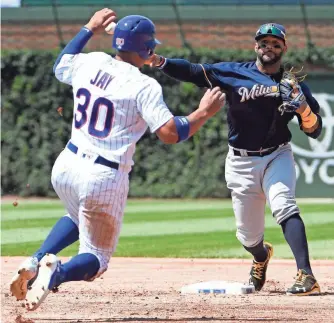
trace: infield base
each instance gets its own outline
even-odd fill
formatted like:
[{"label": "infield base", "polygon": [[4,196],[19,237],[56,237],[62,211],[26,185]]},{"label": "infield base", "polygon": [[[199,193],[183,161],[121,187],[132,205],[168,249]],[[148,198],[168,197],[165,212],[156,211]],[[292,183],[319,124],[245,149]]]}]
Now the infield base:
[{"label": "infield base", "polygon": [[225,281],[207,281],[205,282],[197,283],[183,286],[181,289],[182,294],[221,294],[232,294],[236,295],[241,294],[250,294],[255,292],[255,289],[253,285],[244,284],[239,282]]}]

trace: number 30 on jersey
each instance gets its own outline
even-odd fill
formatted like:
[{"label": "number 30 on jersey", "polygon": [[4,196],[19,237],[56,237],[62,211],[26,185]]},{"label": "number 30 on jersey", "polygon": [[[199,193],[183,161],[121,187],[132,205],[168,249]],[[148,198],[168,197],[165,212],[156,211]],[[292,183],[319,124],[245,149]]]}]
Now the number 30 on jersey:
[{"label": "number 30 on jersey", "polygon": [[[76,130],[82,128],[88,121],[88,133],[95,137],[101,138],[105,138],[109,135],[111,130],[114,113],[114,108],[113,103],[109,100],[103,97],[99,97],[92,104],[91,102],[91,93],[85,88],[80,88],[77,92],[76,97],[79,99],[84,98],[84,102],[78,104],[74,119],[75,126]],[[91,115],[90,116],[87,114],[87,110],[90,104],[92,105]]]}]

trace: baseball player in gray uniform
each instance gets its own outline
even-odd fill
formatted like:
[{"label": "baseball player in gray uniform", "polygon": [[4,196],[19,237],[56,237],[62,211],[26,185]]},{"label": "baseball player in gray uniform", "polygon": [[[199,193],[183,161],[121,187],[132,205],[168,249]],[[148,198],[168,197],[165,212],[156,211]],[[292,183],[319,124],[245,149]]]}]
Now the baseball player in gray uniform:
[{"label": "baseball player in gray uniform", "polygon": [[306,84],[291,71],[284,71],[281,65],[281,58],[287,50],[285,27],[275,23],[268,23],[260,27],[255,36],[255,50],[258,60],[244,63],[224,62],[213,64],[193,64],[183,59],[167,59],[158,55],[151,56],[148,64],[159,68],[168,75],[179,80],[193,83],[200,87],[211,87],[218,86],[226,92],[228,105],[227,118],[229,129],[229,150],[226,160],[226,179],[228,187],[231,191],[237,229],[237,237],[242,244],[254,257],[250,275],[250,281],[257,291],[261,290],[265,282],[268,263],[273,254],[272,244],[264,242],[264,227],[265,205],[267,201],[276,220],[281,226],[285,237],[296,259],[298,272],[295,283],[287,291],[288,295],[307,295],[320,293],[320,288],[312,272],[310,264],[305,228],[295,198],[296,175],[293,156],[289,142],[292,137],[287,125],[294,116],[298,118],[301,130],[309,137],[316,138],[320,135],[322,128],[322,120],[319,114],[320,107]]},{"label": "baseball player in gray uniform", "polygon": [[[134,163],[133,158],[136,144],[148,128],[165,143],[172,144],[186,140],[199,130],[201,126],[224,105],[225,96],[218,87],[207,91],[204,95],[197,110],[186,117],[173,116],[163,100],[162,89],[156,80],[140,72],[139,68],[143,66],[145,61],[154,54],[155,47],[159,42],[155,37],[155,26],[148,18],[136,15],[128,16],[118,22],[114,31],[113,46],[117,51],[115,58],[101,52],[82,54],[82,50],[94,33],[103,30],[117,18],[113,11],[107,8],[96,12],[89,22],[68,44],[60,54],[54,66],[54,73],[58,80],[72,86],[74,98],[74,113],[71,138],[55,162],[52,172],[52,185],[67,209],[67,214],[58,221],[40,248],[20,266],[10,285],[11,292],[19,300],[25,300],[27,310],[36,310],[51,290],[56,290],[60,284],[71,281],[91,281],[107,270],[110,258],[115,250],[120,232],[129,186],[129,173]],[[80,242],[79,254],[62,265],[56,254],[77,240]]]}]

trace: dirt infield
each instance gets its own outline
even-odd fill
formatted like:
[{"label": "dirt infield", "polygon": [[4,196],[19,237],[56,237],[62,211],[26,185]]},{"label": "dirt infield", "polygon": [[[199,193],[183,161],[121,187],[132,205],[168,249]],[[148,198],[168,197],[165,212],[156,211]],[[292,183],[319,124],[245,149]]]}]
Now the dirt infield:
[{"label": "dirt infield", "polygon": [[50,294],[41,307],[34,312],[28,312],[8,294],[8,283],[22,258],[14,257],[2,257],[1,283],[2,323],[29,323],[110,322],[264,322],[334,322],[334,261],[313,261],[313,269],[322,289],[322,296],[296,297],[286,296],[283,291],[292,284],[296,269],[293,261],[285,260],[272,260],[268,269],[268,280],[263,290],[259,293],[244,296],[230,295],[182,295],[179,290],[183,285],[208,280],[228,280],[246,282],[250,266],[250,260],[194,259],[115,258],[111,260],[108,272],[94,282],[75,282],[62,285],[57,294]]}]

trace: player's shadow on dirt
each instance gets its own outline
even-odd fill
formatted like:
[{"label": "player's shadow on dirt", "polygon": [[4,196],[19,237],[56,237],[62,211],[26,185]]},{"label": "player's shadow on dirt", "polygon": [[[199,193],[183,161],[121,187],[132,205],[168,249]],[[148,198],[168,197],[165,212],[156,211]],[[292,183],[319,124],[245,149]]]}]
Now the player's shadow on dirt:
[{"label": "player's shadow on dirt", "polygon": [[[49,322],[55,321],[59,322],[72,323],[99,323],[122,322],[188,322],[197,321],[195,322],[201,321],[205,322],[216,321],[220,321],[225,322],[223,321],[261,322],[289,322],[306,321],[307,318],[298,319],[294,318],[285,318],[281,319],[277,318],[255,318],[233,317],[228,317],[224,318],[220,317],[204,317],[182,318],[175,319],[171,318],[161,318],[153,317],[155,318],[145,317],[130,317],[126,318],[110,318],[102,319],[104,318],[98,319],[78,319],[73,321],[72,319],[48,319]],[[46,320],[44,319],[34,319],[34,323],[40,320]]]},{"label": "player's shadow on dirt", "polygon": [[[271,296],[282,295],[286,295],[286,292],[284,291],[269,291],[267,295],[265,296]],[[306,297],[311,297],[328,296],[333,296],[334,294],[334,292],[322,292],[322,293],[314,295],[309,295]],[[261,296],[263,297],[263,295],[258,295]]]}]

